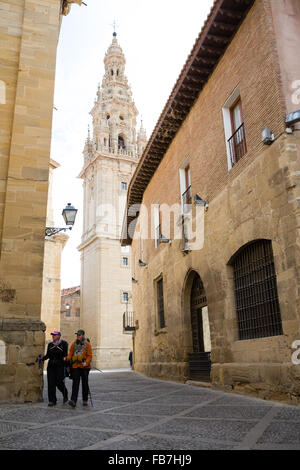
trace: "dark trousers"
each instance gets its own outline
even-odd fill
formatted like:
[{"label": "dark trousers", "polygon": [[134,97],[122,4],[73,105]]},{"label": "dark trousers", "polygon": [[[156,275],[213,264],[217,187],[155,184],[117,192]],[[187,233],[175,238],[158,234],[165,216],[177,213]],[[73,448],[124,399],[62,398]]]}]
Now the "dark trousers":
[{"label": "dark trousers", "polygon": [[77,401],[80,383],[80,379],[81,377],[82,385],[82,397],[83,401],[88,401],[88,394],[89,390],[88,381],[89,369],[77,368],[72,368],[72,380],[73,378],[72,393],[71,400],[75,402],[76,403]]},{"label": "dark trousers", "polygon": [[48,392],[48,396],[49,402],[57,403],[55,402],[57,401],[56,394],[56,386],[61,393],[62,393],[63,397],[67,399],[68,395],[68,392],[64,382],[64,366],[54,366],[52,367],[48,367],[47,370]]}]

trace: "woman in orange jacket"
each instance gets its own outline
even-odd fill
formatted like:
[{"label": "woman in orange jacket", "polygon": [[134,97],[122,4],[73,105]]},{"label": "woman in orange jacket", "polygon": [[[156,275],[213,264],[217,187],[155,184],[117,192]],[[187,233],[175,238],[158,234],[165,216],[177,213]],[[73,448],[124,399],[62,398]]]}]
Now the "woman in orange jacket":
[{"label": "woman in orange jacket", "polygon": [[83,405],[86,406],[88,405],[88,396],[89,390],[88,379],[89,373],[91,366],[90,364],[92,359],[92,348],[90,342],[85,339],[85,334],[84,330],[79,330],[75,333],[77,336],[77,340],[72,343],[67,359],[69,364],[71,368],[71,376],[73,380],[71,400],[67,403],[74,408],[76,406],[80,383],[80,378],[82,382],[82,391]]}]

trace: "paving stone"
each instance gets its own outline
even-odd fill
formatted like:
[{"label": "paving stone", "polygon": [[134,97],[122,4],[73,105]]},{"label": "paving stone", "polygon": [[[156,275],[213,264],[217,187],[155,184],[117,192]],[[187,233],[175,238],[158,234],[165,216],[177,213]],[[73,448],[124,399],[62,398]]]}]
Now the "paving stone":
[{"label": "paving stone", "polygon": [[100,441],[105,440],[116,435],[113,433],[107,432],[80,430],[76,429],[76,430],[51,426],[39,429],[27,430],[4,437],[0,435],[0,448],[26,450],[64,450],[81,449]]},{"label": "paving stone", "polygon": [[219,394],[217,400],[213,403],[210,404],[210,406],[220,405],[221,406],[227,405],[244,406],[269,406],[270,402],[266,401],[256,398],[242,396],[234,394],[231,395],[225,394],[223,396]]},{"label": "paving stone", "polygon": [[143,415],[154,416],[152,415],[161,416],[170,416],[175,415],[182,411],[188,410],[190,407],[190,405],[174,405],[174,406],[166,404],[161,405],[157,403],[151,403],[147,402],[142,404],[128,405],[127,406],[110,411],[109,413],[114,414],[123,415],[121,414],[131,415],[133,414],[143,416]]},{"label": "paving stone", "polygon": [[234,418],[239,419],[259,419],[263,418],[272,407],[270,406],[250,406],[246,407],[242,406],[233,406],[229,405],[225,406],[215,406],[211,405],[211,406],[202,407],[194,410],[190,413],[186,414],[185,417],[200,418],[211,418],[230,419]]},{"label": "paving stone", "polygon": [[17,430],[21,428],[28,428],[28,425],[17,423],[12,423],[0,421],[0,435],[6,435],[11,432]]},{"label": "paving stone", "polygon": [[49,423],[58,421],[63,419],[72,417],[72,409],[50,409],[39,407],[30,406],[27,409],[25,405],[24,407],[16,409],[16,410],[12,409],[9,411],[7,410],[1,417],[2,420],[9,421],[17,421],[31,423]]},{"label": "paving stone", "polygon": [[187,393],[183,395],[178,395],[177,393],[175,394],[168,394],[155,398],[155,397],[150,401],[155,401],[161,404],[185,405],[187,405],[192,406],[200,404],[208,400],[212,400],[216,397],[208,393],[206,394],[204,393],[200,395],[193,395],[195,394],[190,395]]},{"label": "paving stone", "polygon": [[130,403],[146,399],[153,398],[153,395],[149,394],[142,396],[138,393],[134,394],[118,393],[119,394],[114,393],[98,392],[95,390],[91,389],[91,393],[93,402],[97,399],[97,401],[108,401],[120,404]]},{"label": "paving stone", "polygon": [[[89,401],[88,408],[81,408],[87,411],[87,410],[94,411],[103,411],[107,410],[108,411],[112,410],[116,410],[117,413],[119,409],[120,409],[125,406],[127,406],[127,403],[120,403],[116,402],[104,401],[100,400],[96,397],[97,398],[93,398],[93,407],[91,404],[90,399]],[[80,409],[82,406],[80,399],[77,403],[76,410]]]},{"label": "paving stone", "polygon": [[166,423],[160,424],[151,428],[151,433],[158,433],[179,436],[188,436],[201,439],[233,441],[238,442],[242,441],[246,434],[253,428],[256,423],[255,421],[227,420],[215,420],[211,419],[203,420],[191,420],[180,418],[174,418],[173,420]]},{"label": "paving stone", "polygon": [[85,427],[96,428],[105,428],[111,430],[122,431],[120,432],[128,431],[132,431],[138,428],[143,427],[149,424],[157,422],[157,417],[151,417],[149,416],[145,417],[133,415],[119,415],[108,413],[98,413],[91,416],[78,418],[76,421],[68,422],[63,425],[68,426],[73,426],[73,425]]},{"label": "paving stone", "polygon": [[[132,371],[124,373],[116,372],[100,374],[90,374],[90,387],[94,406],[82,407],[81,392],[75,409],[62,404],[60,392],[57,407],[48,408],[47,389],[45,385],[43,403],[20,404],[14,405],[6,404],[0,405],[0,449],[37,449],[46,450],[99,448],[105,450],[214,450],[246,448],[257,449],[282,449],[286,447],[300,450],[300,407],[286,406],[254,398],[183,384],[172,383],[144,377]],[[70,393],[72,384],[70,380],[66,385]]]},{"label": "paving stone", "polygon": [[260,444],[264,443],[293,444],[299,444],[299,450],[300,448],[300,423],[282,422],[272,422],[265,431],[262,436],[258,439],[257,443]]},{"label": "paving stone", "polygon": [[101,447],[102,450],[168,450],[184,450],[188,451],[197,450],[230,450],[234,448],[234,445],[220,444],[204,442],[194,439],[190,439],[184,438],[180,440],[158,436],[152,436],[143,434],[138,436],[127,436],[120,441],[112,443],[108,443]]},{"label": "paving stone", "polygon": [[296,407],[282,407],[281,409],[280,407],[274,418],[274,420],[283,420],[300,421],[300,408]]}]

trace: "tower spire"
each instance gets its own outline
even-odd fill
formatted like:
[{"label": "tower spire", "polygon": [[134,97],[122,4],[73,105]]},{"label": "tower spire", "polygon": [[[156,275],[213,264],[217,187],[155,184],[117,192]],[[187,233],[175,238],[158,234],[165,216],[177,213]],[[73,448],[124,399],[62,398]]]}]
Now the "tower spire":
[{"label": "tower spire", "polygon": [[115,19],[114,22],[110,25],[112,26],[114,31],[113,32],[113,36],[116,37],[117,35],[116,29],[117,25]]}]

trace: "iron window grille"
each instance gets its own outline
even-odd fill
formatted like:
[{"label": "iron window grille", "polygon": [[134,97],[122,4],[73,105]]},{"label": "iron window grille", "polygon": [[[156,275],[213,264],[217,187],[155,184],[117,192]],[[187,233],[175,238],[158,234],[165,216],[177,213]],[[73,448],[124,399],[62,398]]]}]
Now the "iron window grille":
[{"label": "iron window grille", "polygon": [[126,331],[135,331],[134,318],[134,313],[132,312],[128,312],[128,311],[123,313],[123,330]]},{"label": "iron window grille", "polygon": [[159,325],[160,329],[165,328],[165,324],[164,307],[163,285],[163,279],[161,279],[157,281],[157,299],[158,313]]},{"label": "iron window grille", "polygon": [[277,288],[277,282],[271,241],[265,240],[259,240],[244,247],[236,256],[233,261],[235,289],[239,339],[243,340],[281,335],[283,334],[281,316]]},{"label": "iron window grille", "polygon": [[156,244],[159,245],[159,242],[161,234],[161,225],[159,224],[155,229],[155,236]]},{"label": "iron window grille", "polygon": [[247,152],[247,149],[244,123],[241,124],[241,125],[228,140],[229,147],[230,151],[230,156],[232,168]]},{"label": "iron window grille", "polygon": [[192,194],[191,185],[187,187],[187,189],[183,192],[182,196],[183,212],[185,213],[189,212],[191,207],[192,201]]}]

